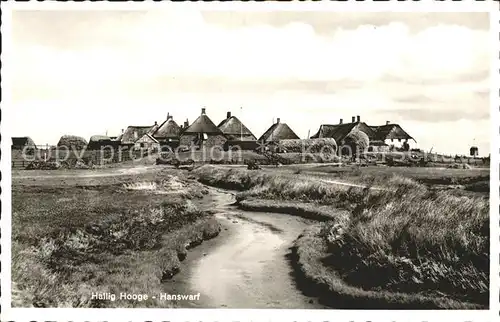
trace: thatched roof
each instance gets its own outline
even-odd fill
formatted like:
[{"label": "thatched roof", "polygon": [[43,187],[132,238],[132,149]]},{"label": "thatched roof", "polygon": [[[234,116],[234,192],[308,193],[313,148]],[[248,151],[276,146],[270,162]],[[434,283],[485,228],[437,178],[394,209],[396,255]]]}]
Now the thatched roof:
[{"label": "thatched roof", "polygon": [[59,147],[64,146],[68,148],[72,148],[81,149],[87,146],[87,141],[82,137],[70,135],[63,135],[60,139],[57,145]]},{"label": "thatched roof", "polygon": [[229,117],[222,121],[218,126],[218,127],[230,141],[235,141],[239,140],[244,141],[254,141],[257,139],[253,134],[237,117],[228,115]]},{"label": "thatched roof", "polygon": [[183,133],[189,134],[197,133],[218,134],[222,134],[222,132],[210,119],[206,114],[205,114],[204,109],[202,113],[187,129],[185,129]]},{"label": "thatched roof", "polygon": [[375,137],[377,140],[396,139],[402,139],[406,140],[407,139],[411,139],[415,141],[413,137],[410,136],[407,132],[402,129],[400,125],[396,124],[385,124],[387,125],[377,126],[370,126],[371,128],[375,133]]},{"label": "thatched roof", "polygon": [[270,127],[259,139],[259,141],[276,141],[290,139],[300,139],[286,123],[277,122]]},{"label": "thatched roof", "polygon": [[103,135],[95,135],[90,138],[89,143],[94,142],[111,141],[111,138],[107,136]]},{"label": "thatched roof", "polygon": [[372,128],[363,122],[356,122],[352,123],[347,123],[331,125],[332,124],[325,124],[321,125],[317,133],[310,138],[332,138],[339,143],[347,137],[353,130],[357,129],[367,134],[370,139],[375,139],[376,135]]},{"label": "thatched roof", "polygon": [[147,133],[146,133],[135,142],[150,142],[159,143],[157,139],[154,138],[151,134]]},{"label": "thatched roof", "polygon": [[179,125],[173,120],[172,116],[168,116],[166,121],[163,122],[154,133],[153,137],[158,139],[167,138],[178,138],[180,135],[181,129]]},{"label": "thatched roof", "polygon": [[12,137],[12,145],[17,146],[36,146],[33,140],[29,137]]},{"label": "thatched roof", "polygon": [[152,134],[152,132],[156,131],[157,127],[157,125],[153,126],[128,126],[127,128],[121,136],[120,140],[122,145],[123,144],[133,144],[140,138],[146,134]]}]

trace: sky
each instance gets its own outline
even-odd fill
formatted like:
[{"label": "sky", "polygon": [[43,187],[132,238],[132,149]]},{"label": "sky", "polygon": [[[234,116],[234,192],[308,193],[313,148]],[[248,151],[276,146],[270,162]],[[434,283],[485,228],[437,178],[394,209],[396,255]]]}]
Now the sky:
[{"label": "sky", "polygon": [[13,63],[12,96],[15,113],[12,136],[31,136],[37,144],[56,144],[62,134],[72,134],[88,138],[97,134],[117,135],[129,125],[150,125],[163,122],[169,112],[178,123],[195,121],[204,106],[209,117],[218,125],[231,110],[258,138],[278,117],[302,138],[315,134],[321,124],[337,124],[341,118],[348,123],[355,114],[370,125],[382,125],[389,121],[399,124],[418,141],[412,147],[452,154],[467,154],[471,145],[478,145],[481,156],[490,153],[489,63],[489,18],[487,13],[376,13],[197,11],[191,8],[147,11],[16,11],[12,18]]}]

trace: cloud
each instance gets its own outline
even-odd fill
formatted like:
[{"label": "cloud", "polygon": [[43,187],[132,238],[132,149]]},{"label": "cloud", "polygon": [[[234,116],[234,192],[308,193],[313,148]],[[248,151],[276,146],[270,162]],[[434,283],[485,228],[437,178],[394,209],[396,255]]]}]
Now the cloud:
[{"label": "cloud", "polygon": [[264,24],[272,25],[277,27],[286,25],[292,21],[302,21],[306,20],[315,30],[319,34],[331,34],[340,26],[349,29],[354,29],[361,25],[383,26],[393,22],[402,22],[409,27],[411,33],[417,32],[428,27],[430,25],[442,24],[451,25],[460,25],[471,29],[482,30],[489,30],[489,18],[488,13],[469,13],[449,12],[445,13],[429,12],[383,12],[379,13],[365,12],[352,12],[340,14],[333,14],[330,12],[317,12],[285,11],[278,14],[271,12],[240,12],[237,14],[229,15],[225,12],[209,11],[202,14],[207,23],[234,28]]},{"label": "cloud", "polygon": [[471,107],[469,110],[435,110],[431,108],[419,107],[408,107],[410,108],[405,108],[386,110],[382,110],[380,111],[392,115],[396,114],[400,119],[405,120],[417,121],[434,123],[451,122],[462,120],[474,121],[483,120],[489,120],[490,116],[488,110],[476,110]]},{"label": "cloud", "polygon": [[[169,12],[149,12],[135,17],[130,25],[120,20],[106,21],[93,25],[88,22],[79,24],[85,27],[85,33],[77,32],[73,41],[77,44],[82,37],[87,47],[82,50],[59,48],[52,43],[44,45],[42,40],[37,45],[16,46],[16,51],[24,52],[26,57],[18,59],[24,64],[29,61],[46,71],[56,72],[56,66],[64,66],[54,78],[64,81],[93,77],[97,72],[108,81],[121,81],[127,77],[155,77],[163,75],[201,77],[223,77],[231,79],[263,79],[267,78],[309,80],[351,80],[368,81],[388,75],[401,78],[425,80],[446,77],[456,77],[481,68],[488,69],[486,31],[472,30],[464,27],[441,25],[427,28],[416,34],[410,34],[408,26],[403,23],[390,23],[382,26],[362,25],[352,29],[339,28],[330,36],[319,35],[310,24],[303,22],[293,22],[277,27],[270,25],[255,25],[232,29],[206,23],[200,12],[183,11],[180,15]],[[120,44],[116,48],[103,42],[111,39]]]}]

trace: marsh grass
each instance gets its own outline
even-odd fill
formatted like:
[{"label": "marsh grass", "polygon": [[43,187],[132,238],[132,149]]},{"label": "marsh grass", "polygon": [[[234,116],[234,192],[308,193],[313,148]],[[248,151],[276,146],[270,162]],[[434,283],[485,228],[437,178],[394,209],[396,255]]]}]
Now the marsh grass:
[{"label": "marsh grass", "polygon": [[[13,187],[12,250],[12,279],[14,283],[13,305],[19,307],[161,307],[174,305],[173,303],[154,300],[139,302],[124,301],[106,302],[91,299],[91,292],[133,293],[154,295],[165,291],[160,283],[179,272],[181,260],[186,257],[187,249],[217,235],[221,228],[211,214],[199,210],[185,194],[163,196],[140,190],[129,190],[121,184],[112,187],[87,189],[71,186],[61,188],[40,186],[35,187]],[[166,177],[167,182],[172,183],[172,178]],[[162,179],[156,183],[161,185]]]},{"label": "marsh grass", "polygon": [[436,294],[440,296],[487,306],[489,294],[489,203],[486,198],[476,197],[455,196],[445,192],[431,192],[423,188],[415,188],[405,191],[398,191],[395,196],[386,195],[372,196],[365,198],[352,214],[350,222],[339,228],[330,227],[330,232],[324,235],[331,254],[325,261],[326,265],[334,266],[347,283],[368,289],[379,290],[383,289],[401,292]]},{"label": "marsh grass", "polygon": [[[339,279],[351,287],[376,292],[387,292],[413,294],[416,305],[421,302],[415,300],[422,296],[436,299],[425,305],[444,307],[467,307],[456,303],[466,303],[487,307],[489,295],[489,200],[487,196],[460,196],[447,191],[433,191],[415,180],[398,175],[383,173],[380,178],[373,178],[373,174],[358,174],[368,186],[375,185],[389,190],[374,190],[336,185],[321,181],[318,177],[300,173],[276,173],[206,167],[196,170],[202,182],[221,187],[238,187],[239,192],[237,199],[241,206],[253,209],[273,210],[293,214],[299,213],[309,216],[314,204],[324,210],[330,208],[330,221],[325,223],[319,234],[327,250],[320,262],[310,264],[326,266],[315,270],[324,275],[321,280],[333,283],[332,279]],[[347,209],[351,216],[339,216],[338,208]],[[316,247],[320,241],[316,240],[307,247]],[[320,214],[317,218],[326,218]]]}]

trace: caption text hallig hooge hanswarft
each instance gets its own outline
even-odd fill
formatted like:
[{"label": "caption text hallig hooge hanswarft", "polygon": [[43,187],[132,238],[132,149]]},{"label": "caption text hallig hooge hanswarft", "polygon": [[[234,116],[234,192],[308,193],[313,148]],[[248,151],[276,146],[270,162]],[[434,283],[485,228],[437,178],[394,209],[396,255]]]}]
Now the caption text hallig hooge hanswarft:
[{"label": "caption text hallig hooge hanswarft", "polygon": [[196,294],[177,294],[161,293],[156,295],[140,294],[121,292],[118,294],[106,292],[92,292],[91,297],[92,300],[114,301],[119,300],[138,301],[138,302],[150,300],[154,300],[158,299],[164,301],[199,301],[200,297],[200,293]]}]

